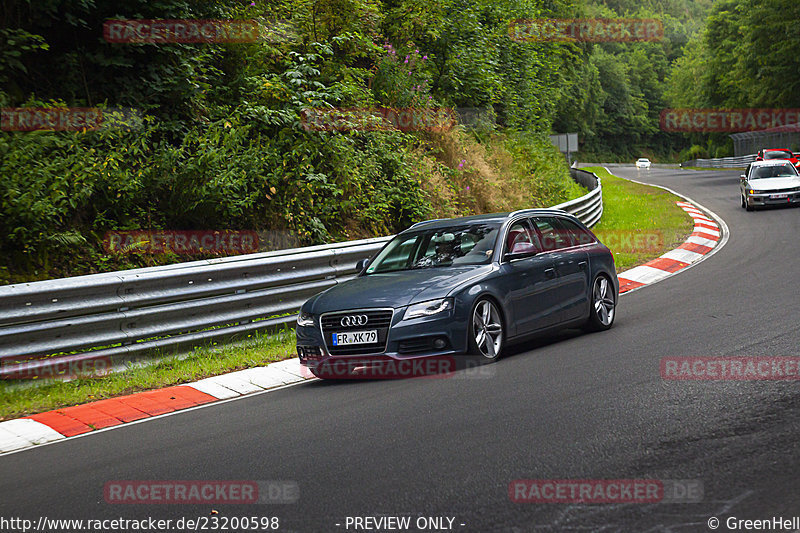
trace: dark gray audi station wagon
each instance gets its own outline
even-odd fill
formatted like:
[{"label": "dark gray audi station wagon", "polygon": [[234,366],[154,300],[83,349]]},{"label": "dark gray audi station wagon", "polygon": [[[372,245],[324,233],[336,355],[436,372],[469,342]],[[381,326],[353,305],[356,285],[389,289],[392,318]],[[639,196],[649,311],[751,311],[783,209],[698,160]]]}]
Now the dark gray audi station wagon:
[{"label": "dark gray audi station wagon", "polygon": [[559,328],[581,326],[593,331],[612,327],[619,289],[612,253],[577,218],[560,210],[534,209],[513,212],[420,222],[392,238],[371,261],[363,260],[357,264],[358,277],[337,285],[309,299],[300,310],[296,332],[299,360],[316,375],[329,378],[318,370],[331,363],[346,363],[349,368],[439,356],[471,355],[486,363],[498,359],[507,345]]}]

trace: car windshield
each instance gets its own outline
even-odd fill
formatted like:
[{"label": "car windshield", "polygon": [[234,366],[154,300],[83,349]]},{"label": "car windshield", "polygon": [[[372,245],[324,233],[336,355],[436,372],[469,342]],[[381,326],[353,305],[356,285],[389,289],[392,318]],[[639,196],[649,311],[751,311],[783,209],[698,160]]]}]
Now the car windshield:
[{"label": "car windshield", "polygon": [[456,265],[476,265],[487,264],[491,261],[499,226],[482,223],[476,224],[426,230],[400,235],[390,242],[379,254],[366,270],[366,274],[378,273]]},{"label": "car windshield", "polygon": [[783,165],[772,165],[755,167],[752,172],[751,179],[771,178],[778,177],[792,177],[798,175],[796,169],[790,164],[788,163]]},{"label": "car windshield", "polygon": [[764,160],[779,159],[789,159],[792,157],[792,153],[787,151],[779,150],[775,150],[771,151],[766,151],[764,154]]}]

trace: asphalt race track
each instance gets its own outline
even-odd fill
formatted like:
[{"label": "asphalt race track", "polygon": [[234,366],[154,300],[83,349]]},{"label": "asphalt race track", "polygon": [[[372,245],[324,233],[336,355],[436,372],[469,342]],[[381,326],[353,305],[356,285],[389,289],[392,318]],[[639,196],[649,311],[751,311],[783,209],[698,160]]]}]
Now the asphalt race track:
[{"label": "asphalt race track", "polygon": [[[316,380],[273,392],[193,410],[0,457],[0,516],[30,518],[172,518],[208,516],[213,507],[222,516],[278,516],[281,531],[310,532],[357,531],[345,525],[348,516],[454,517],[453,530],[467,532],[610,531],[709,531],[708,518],[719,517],[726,532],[725,518],[755,519],[800,517],[800,381],[664,381],[658,363],[667,356],[800,356],[800,209],[790,208],[748,212],[739,207],[738,171],[687,171],[617,167],[616,174],[670,187],[719,214],[730,227],[730,241],[714,255],[682,273],[621,297],[615,327],[604,333],[569,332],[516,348],[487,372],[457,375],[451,378],[326,383]],[[113,480],[288,480],[298,483],[301,499],[295,504],[213,505],[111,505],[104,500],[103,485]],[[700,480],[705,490],[697,503],[559,504],[512,503],[508,484],[516,479],[627,479]]]}]

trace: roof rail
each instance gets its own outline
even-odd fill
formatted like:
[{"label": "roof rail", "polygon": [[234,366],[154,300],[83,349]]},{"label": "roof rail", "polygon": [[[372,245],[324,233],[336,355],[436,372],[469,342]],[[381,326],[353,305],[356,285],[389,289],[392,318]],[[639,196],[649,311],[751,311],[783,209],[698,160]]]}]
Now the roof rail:
[{"label": "roof rail", "polygon": [[511,212],[507,215],[507,219],[527,212],[535,212],[539,213],[546,212],[558,212],[563,211],[559,209],[547,208],[527,208],[519,210]]},{"label": "roof rail", "polygon": [[439,218],[441,219],[433,219],[421,221],[413,224],[407,229],[409,229],[413,228],[422,224],[444,220],[448,220],[444,218]]}]

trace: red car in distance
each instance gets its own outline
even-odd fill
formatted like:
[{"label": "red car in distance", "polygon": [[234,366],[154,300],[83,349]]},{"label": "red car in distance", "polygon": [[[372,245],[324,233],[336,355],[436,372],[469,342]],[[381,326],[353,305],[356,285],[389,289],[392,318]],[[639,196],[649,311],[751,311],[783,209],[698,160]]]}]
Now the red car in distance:
[{"label": "red car in distance", "polygon": [[756,161],[773,160],[787,160],[800,170],[800,160],[791,150],[783,148],[778,148],[776,149],[762,149],[757,154]]}]

